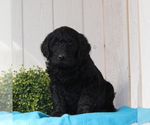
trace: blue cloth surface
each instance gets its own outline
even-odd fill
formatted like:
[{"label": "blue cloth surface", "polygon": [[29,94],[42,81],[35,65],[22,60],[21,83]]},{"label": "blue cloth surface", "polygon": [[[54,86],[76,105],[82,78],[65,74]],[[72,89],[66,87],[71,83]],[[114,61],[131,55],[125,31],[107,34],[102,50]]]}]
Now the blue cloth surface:
[{"label": "blue cloth surface", "polygon": [[[66,114],[61,117],[51,117],[43,113],[37,111],[33,112],[25,113],[16,112],[10,113],[4,112],[0,112],[0,125],[10,125],[12,124],[8,124],[9,122],[11,123],[11,117],[13,117],[13,125],[129,125],[137,122],[137,109],[128,107],[127,106],[123,106],[115,112],[107,113],[89,113],[77,115],[70,115]],[[4,124],[6,123],[7,121],[7,124]]]},{"label": "blue cloth surface", "polygon": [[139,124],[150,123],[150,108],[143,108],[139,107],[138,110],[138,122]]}]

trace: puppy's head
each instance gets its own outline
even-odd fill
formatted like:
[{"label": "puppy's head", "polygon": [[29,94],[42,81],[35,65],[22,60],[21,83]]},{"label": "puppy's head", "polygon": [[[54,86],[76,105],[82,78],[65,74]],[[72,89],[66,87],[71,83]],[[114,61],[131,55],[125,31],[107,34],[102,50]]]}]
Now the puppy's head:
[{"label": "puppy's head", "polygon": [[55,30],[46,37],[41,46],[41,50],[43,54],[47,59],[50,63],[58,67],[70,67],[74,66],[77,62],[82,62],[82,60],[86,60],[87,57],[88,59],[89,52],[91,48],[87,40],[84,36],[85,35],[80,34],[76,31],[75,30],[68,27],[62,27]]}]

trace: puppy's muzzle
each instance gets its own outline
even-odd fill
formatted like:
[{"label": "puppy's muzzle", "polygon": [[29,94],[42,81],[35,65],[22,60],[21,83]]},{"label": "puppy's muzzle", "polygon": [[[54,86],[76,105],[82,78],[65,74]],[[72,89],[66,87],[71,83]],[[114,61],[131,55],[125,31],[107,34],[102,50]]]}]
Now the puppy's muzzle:
[{"label": "puppy's muzzle", "polygon": [[63,54],[59,54],[61,55],[58,55],[58,60],[60,61],[64,61],[66,58],[67,57]]}]

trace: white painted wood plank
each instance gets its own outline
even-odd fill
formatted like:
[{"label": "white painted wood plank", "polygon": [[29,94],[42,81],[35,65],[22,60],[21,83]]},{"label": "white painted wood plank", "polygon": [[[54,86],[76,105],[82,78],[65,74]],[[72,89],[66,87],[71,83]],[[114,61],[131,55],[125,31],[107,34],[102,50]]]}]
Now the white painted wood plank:
[{"label": "white painted wood plank", "polygon": [[12,5],[11,11],[12,17],[11,15],[12,19],[12,36],[13,52],[12,50],[13,58],[13,70],[18,70],[21,66],[23,63],[23,44],[22,46],[23,39],[22,32],[23,34],[22,30],[23,32],[22,25],[22,16],[23,18],[22,11],[22,0],[12,0],[11,5],[12,3],[11,7]]},{"label": "white painted wood plank", "polygon": [[12,63],[12,45],[11,41],[12,37],[11,32],[12,31],[11,24],[11,0],[0,0],[0,73],[3,70],[7,70],[11,67]]},{"label": "white painted wood plank", "polygon": [[127,31],[126,7],[126,1],[118,0],[104,0],[104,24],[105,30],[104,28],[105,36],[105,42],[106,48],[105,46],[106,70],[106,79],[112,83],[114,85],[116,93],[115,102],[117,108],[121,107],[121,106],[125,105],[129,106],[130,104],[130,97],[129,99],[130,93],[129,87],[128,68],[128,50]]},{"label": "white painted wood plank", "polygon": [[91,56],[93,60],[98,68],[102,73],[105,78],[105,66],[104,49],[104,35],[103,18],[103,9],[102,0],[83,0],[83,6],[84,28],[84,33],[88,40],[91,45]]},{"label": "white painted wood plank", "polygon": [[138,8],[138,0],[133,0],[135,1],[128,0],[128,12],[129,30],[128,28],[129,32],[129,50],[130,54],[129,52],[130,68],[130,78],[131,94],[131,106],[135,108],[136,108],[140,105],[138,105],[138,101],[140,98],[139,99],[140,93],[139,89],[140,83],[140,71],[139,54],[139,25]]},{"label": "white painted wood plank", "polygon": [[53,1],[54,15],[54,29],[55,29],[62,26],[68,26],[73,28],[79,32],[83,32],[83,26],[82,22],[83,24],[82,15],[82,0],[55,0]]},{"label": "white painted wood plank", "polygon": [[150,40],[149,42],[150,38],[150,1],[148,0],[140,0],[139,7],[140,5],[140,11],[139,9],[140,15],[140,37],[141,53],[141,68],[142,82],[141,86],[142,90],[142,106],[146,108],[150,108]]},{"label": "white painted wood plank", "polygon": [[24,64],[26,68],[31,67],[34,65],[39,65],[37,66],[45,67],[44,59],[42,54],[41,53],[40,46],[42,42],[48,33],[52,31],[53,26],[52,9],[52,0],[23,0],[23,25],[24,49]]}]

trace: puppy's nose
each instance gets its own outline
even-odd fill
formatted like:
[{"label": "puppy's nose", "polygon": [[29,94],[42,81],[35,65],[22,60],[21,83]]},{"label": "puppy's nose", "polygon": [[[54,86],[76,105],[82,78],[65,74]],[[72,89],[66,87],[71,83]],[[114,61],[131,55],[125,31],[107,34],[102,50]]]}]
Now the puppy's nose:
[{"label": "puppy's nose", "polygon": [[65,55],[61,54],[59,56],[58,54],[58,58],[61,62],[62,61],[65,59]]}]

